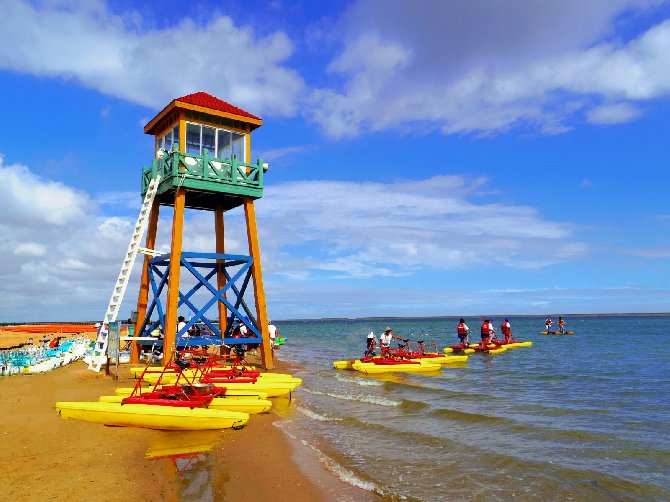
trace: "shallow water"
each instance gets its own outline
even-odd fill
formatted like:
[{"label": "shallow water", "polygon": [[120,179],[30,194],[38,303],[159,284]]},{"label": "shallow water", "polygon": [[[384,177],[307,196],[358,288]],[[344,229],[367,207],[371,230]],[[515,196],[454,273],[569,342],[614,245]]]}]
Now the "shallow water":
[{"label": "shallow water", "polygon": [[[292,407],[297,410],[279,424],[286,432],[320,451],[325,465],[345,481],[393,500],[537,500],[670,500],[670,378],[665,329],[669,317],[572,317],[565,320],[575,335],[542,336],[543,318],[510,318],[516,340],[531,340],[534,347],[511,349],[495,356],[472,354],[465,364],[443,366],[439,373],[367,376],[359,372],[334,370],[332,361],[363,356],[366,334],[373,330],[377,336],[389,322],[398,336],[435,342],[440,349],[457,343],[455,320],[292,322],[277,323],[281,335],[289,339],[276,356],[292,365],[304,383],[293,395]],[[471,328],[480,326],[478,319],[466,319]]]}]

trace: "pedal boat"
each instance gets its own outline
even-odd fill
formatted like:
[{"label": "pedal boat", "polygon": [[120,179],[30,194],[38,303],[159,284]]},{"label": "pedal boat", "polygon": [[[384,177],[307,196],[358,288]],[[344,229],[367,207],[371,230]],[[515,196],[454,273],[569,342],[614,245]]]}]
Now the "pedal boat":
[{"label": "pedal boat", "polygon": [[152,429],[189,431],[194,430],[225,429],[229,428],[236,429],[242,428],[249,421],[249,414],[219,409],[197,408],[192,408],[181,406],[163,406],[151,404],[130,404],[103,402],[57,402],[55,406],[62,419],[74,419],[103,424],[110,426],[139,427]]}]

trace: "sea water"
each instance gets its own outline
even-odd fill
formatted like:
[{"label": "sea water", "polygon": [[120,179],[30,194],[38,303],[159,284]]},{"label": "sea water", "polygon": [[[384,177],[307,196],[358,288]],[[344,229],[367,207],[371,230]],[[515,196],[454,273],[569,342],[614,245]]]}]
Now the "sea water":
[{"label": "sea water", "polygon": [[[277,323],[281,336],[289,339],[276,353],[303,380],[278,426],[319,453],[324,466],[349,483],[391,500],[670,500],[670,371],[667,327],[670,317],[621,316],[605,317],[566,317],[567,327],[574,335],[549,336],[538,333],[544,329],[544,318],[510,318],[516,340],[532,341],[534,346],[511,349],[497,355],[471,354],[466,364],[444,365],[439,372],[427,374],[390,374],[367,376],[359,372],[333,369],[333,361],[363,356],[367,334],[372,330],[378,336],[388,324],[398,336],[435,343],[439,349],[456,344],[456,320],[435,319],[360,321],[309,321]],[[465,319],[472,330],[471,341],[478,341],[479,318]],[[498,330],[502,319],[494,319]]]}]

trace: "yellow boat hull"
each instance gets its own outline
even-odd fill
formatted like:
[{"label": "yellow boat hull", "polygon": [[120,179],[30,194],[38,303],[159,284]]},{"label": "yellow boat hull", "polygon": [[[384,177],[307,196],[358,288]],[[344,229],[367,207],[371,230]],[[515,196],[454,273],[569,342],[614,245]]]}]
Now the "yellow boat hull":
[{"label": "yellow boat hull", "polygon": [[443,351],[445,355],[452,354],[462,354],[467,355],[476,352],[474,349],[469,348],[461,350],[456,351],[453,349],[449,347],[443,349]]},{"label": "yellow boat hull", "polygon": [[524,342],[515,342],[507,344],[504,344],[503,347],[508,348],[532,347],[532,342],[530,341],[526,341]]},{"label": "yellow boat hull", "polygon": [[354,363],[360,363],[360,360],[354,359],[348,359],[350,360],[346,360],[334,361],[333,365],[335,369],[352,369],[353,371],[353,367],[352,367]]},{"label": "yellow boat hull", "polygon": [[[418,362],[424,365],[435,365],[450,364],[466,362],[468,357],[465,355],[456,355],[454,356],[448,355],[436,357],[426,358],[409,359],[412,361]],[[356,366],[363,364],[375,364],[373,363],[362,363],[360,359],[351,359],[347,360],[333,361],[333,368],[342,370],[346,369],[353,370],[357,370]]]},{"label": "yellow boat hull", "polygon": [[113,426],[138,427],[162,430],[202,430],[236,428],[243,427],[249,419],[249,414],[232,411],[202,408],[193,408],[149,405],[141,404],[127,404],[103,402],[57,402],[55,407],[63,419],[73,419]]},{"label": "yellow boat hull", "polygon": [[439,365],[449,364],[462,363],[468,360],[468,355],[445,355],[443,356],[426,358],[412,359],[414,361],[421,361],[425,363],[432,364],[441,364]]},{"label": "yellow boat hull", "polygon": [[435,372],[441,370],[441,365],[437,363],[425,363],[421,362],[418,364],[386,364],[364,363],[360,362],[352,365],[352,369],[368,374],[376,374],[398,372],[407,372],[411,373],[428,372]]},{"label": "yellow boat hull", "polygon": [[288,386],[281,383],[263,383],[259,382],[255,383],[214,383],[214,386],[219,387],[225,387],[232,393],[243,390],[249,390],[247,391],[257,390],[267,395],[267,397],[279,397],[288,395],[297,387],[292,385]]},{"label": "yellow boat hull", "polygon": [[[249,414],[254,414],[263,413],[269,411],[272,406],[272,402],[266,399],[225,397],[215,398],[205,407],[211,409],[218,409],[232,411],[236,411]],[[125,396],[117,395],[112,396],[100,396],[99,402],[120,403]]]}]

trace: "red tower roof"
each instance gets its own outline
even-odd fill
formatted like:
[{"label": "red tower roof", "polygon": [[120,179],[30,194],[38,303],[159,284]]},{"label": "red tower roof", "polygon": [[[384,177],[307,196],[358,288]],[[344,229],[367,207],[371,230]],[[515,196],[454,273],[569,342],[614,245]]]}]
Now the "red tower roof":
[{"label": "red tower roof", "polygon": [[244,110],[205,92],[198,92],[175,99],[177,101],[229,113],[260,120],[260,118]]},{"label": "red tower roof", "polygon": [[244,110],[205,92],[198,92],[177,98],[171,102],[145,126],[144,131],[147,134],[154,134],[158,133],[164,128],[165,124],[160,124],[162,119],[168,115],[173,109],[192,110],[197,111],[212,115],[224,117],[250,124],[251,131],[262,125],[262,119]]}]

